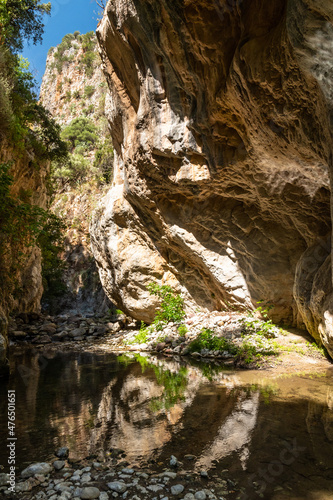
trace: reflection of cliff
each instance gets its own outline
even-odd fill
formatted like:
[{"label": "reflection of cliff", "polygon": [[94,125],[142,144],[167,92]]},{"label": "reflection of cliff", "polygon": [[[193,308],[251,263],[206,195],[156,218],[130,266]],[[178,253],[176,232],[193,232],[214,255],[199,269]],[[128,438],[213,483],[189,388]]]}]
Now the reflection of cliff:
[{"label": "reflection of cliff", "polygon": [[[261,384],[252,384],[251,374],[223,372],[216,374],[216,382],[211,382],[203,376],[199,366],[185,365],[183,361],[136,355],[116,357],[112,354],[68,353],[35,353],[31,356],[26,352],[12,357],[12,378],[9,386],[17,388],[17,411],[18,465],[20,469],[23,462],[51,458],[55,447],[67,444],[70,448],[72,458],[80,458],[97,453],[98,459],[107,458],[111,447],[124,449],[132,466],[136,462],[153,458],[165,466],[173,453],[187,465],[185,454],[193,454],[197,458],[188,465],[197,469],[213,470],[217,462],[221,469],[225,468],[245,487],[272,464],[280,463],[284,481],[296,494],[306,487],[314,492],[321,480],[325,486],[333,467],[332,414],[332,382],[330,378],[300,377],[274,379],[274,391],[262,379]],[[280,482],[280,476],[271,476],[264,493],[277,500],[271,494]],[[6,435],[5,418],[0,418],[0,435]],[[0,402],[5,401],[6,387],[1,387]],[[0,449],[0,463],[6,463],[5,451]],[[6,409],[1,405],[2,417]],[[252,499],[258,494],[253,490]]]},{"label": "reflection of cliff", "polygon": [[248,446],[251,442],[252,433],[256,425],[259,407],[259,392],[256,392],[249,397],[241,394],[231,414],[227,417],[214,437],[213,442],[205,447],[200,458],[196,463],[196,467],[203,467],[206,469],[211,469],[213,460],[220,460],[234,452],[241,452],[240,457],[244,470],[246,467],[246,462],[249,455]]}]

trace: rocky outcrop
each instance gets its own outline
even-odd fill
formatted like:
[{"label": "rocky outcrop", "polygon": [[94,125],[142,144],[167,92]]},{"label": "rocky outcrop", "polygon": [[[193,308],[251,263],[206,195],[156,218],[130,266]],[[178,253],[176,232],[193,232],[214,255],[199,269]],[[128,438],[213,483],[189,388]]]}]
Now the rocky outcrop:
[{"label": "rocky outcrop", "polygon": [[[210,310],[241,309],[253,307],[259,299],[273,303],[272,319],[292,325],[304,326],[333,353],[333,331],[330,294],[332,279],[329,244],[331,231],[330,196],[330,179],[332,164],[332,70],[333,12],[328,2],[308,0],[196,1],[169,1],[115,0],[109,2],[97,32],[104,68],[111,94],[107,102],[108,115],[116,154],[114,184],[94,218],[91,229],[93,249],[105,290],[121,309],[139,319],[152,320],[155,305],[145,287],[152,280],[173,284],[186,294],[190,304]],[[307,264],[308,255],[317,255],[310,269]]]},{"label": "rocky outcrop", "polygon": [[[6,234],[1,234],[2,246],[0,275],[1,279],[0,288],[0,376],[1,374],[1,364],[6,362],[7,340],[7,320],[10,312],[21,313],[36,312],[40,311],[40,301],[43,293],[41,255],[40,249],[36,246],[24,247],[19,242],[14,240],[9,243],[4,239]],[[10,193],[14,200],[19,199],[45,209],[47,202],[46,179],[48,168],[47,162],[42,162],[36,168],[36,158],[31,150],[16,151],[3,140],[1,141],[0,156],[0,164],[12,164],[9,173],[13,179],[10,189]]]},{"label": "rocky outcrop", "polygon": [[95,34],[91,32],[81,35],[77,32],[73,35],[65,35],[61,44],[56,47],[51,47],[47,56],[45,72],[43,76],[40,92],[40,99],[44,107],[50,112],[60,125],[67,125],[75,118],[85,116],[97,123],[100,118],[104,116],[105,97],[107,90],[105,78],[101,69]]},{"label": "rocky outcrop", "polygon": [[[66,222],[64,249],[62,260],[67,264],[62,276],[66,289],[61,295],[44,294],[43,305],[51,314],[68,312],[87,314],[105,314],[112,305],[103,290],[90,247],[89,224],[91,213],[98,201],[104,195],[105,188],[96,178],[96,170],[94,163],[99,143],[83,152],[82,160],[88,163],[87,176],[75,185],[66,183],[53,186],[54,195],[50,209]],[[86,117],[96,128],[96,134],[102,139],[106,136],[107,122],[104,113],[104,108],[107,91],[107,84],[101,68],[101,63],[97,48],[97,41],[94,32],[81,35],[76,32],[65,36],[59,45],[50,49],[48,55],[40,93],[40,100],[45,108],[50,112],[58,124],[64,127],[77,118]]]}]

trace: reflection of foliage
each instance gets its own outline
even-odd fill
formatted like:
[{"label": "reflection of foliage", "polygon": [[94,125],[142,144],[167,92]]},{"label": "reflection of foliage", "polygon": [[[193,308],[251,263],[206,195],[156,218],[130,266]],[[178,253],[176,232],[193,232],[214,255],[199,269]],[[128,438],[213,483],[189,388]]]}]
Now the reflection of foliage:
[{"label": "reflection of foliage", "polygon": [[270,404],[270,399],[274,396],[278,394],[279,390],[278,385],[274,383],[271,383],[266,385],[262,385],[257,383],[254,383],[244,388],[248,395],[251,393],[259,391],[264,400],[265,405],[266,404]]},{"label": "reflection of foliage", "polygon": [[225,367],[217,365],[212,364],[211,362],[207,363],[202,362],[195,365],[198,369],[199,368],[203,376],[207,378],[210,381],[212,381],[215,375],[216,375],[222,371],[225,371]]},{"label": "reflection of foliage", "polygon": [[[163,387],[163,392],[160,398],[152,398],[150,405],[151,409],[156,412],[162,409],[168,410],[180,401],[184,400],[184,392],[187,386],[187,379],[188,371],[186,367],[180,367],[179,372],[172,372],[164,367],[162,366],[157,366],[150,362],[149,358],[136,353],[134,356],[135,361],[139,363],[141,367],[142,373],[144,373],[149,369],[153,370],[157,384]],[[133,362],[133,358],[126,355],[122,355],[117,357],[118,362],[127,365]]]},{"label": "reflection of foliage", "polygon": [[155,373],[157,383],[165,388],[160,398],[153,398],[151,401],[151,407],[153,411],[158,411],[165,408],[167,410],[171,408],[180,401],[185,400],[184,394],[187,384],[187,374],[188,372],[186,367],[181,367],[177,373],[172,372],[169,370],[165,370],[160,366],[151,365]]}]

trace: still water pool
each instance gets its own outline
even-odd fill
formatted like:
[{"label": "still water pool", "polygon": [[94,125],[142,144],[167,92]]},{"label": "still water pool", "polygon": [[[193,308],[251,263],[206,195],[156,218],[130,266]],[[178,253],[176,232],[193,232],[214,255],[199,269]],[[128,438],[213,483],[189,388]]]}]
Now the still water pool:
[{"label": "still water pool", "polygon": [[112,448],[122,449],[130,465],[149,465],[152,469],[161,470],[167,466],[171,455],[175,455],[187,470],[206,470],[211,474],[226,474],[247,490],[246,498],[327,500],[333,498],[333,369],[320,370],[314,373],[277,376],[246,371],[236,372],[211,367],[206,364],[188,364],[183,360],[161,358],[151,355],[78,352],[74,351],[40,353],[35,350],[24,349],[13,351],[11,357],[11,373],[9,381],[1,387],[1,406],[0,433],[1,437],[0,462],[7,472],[7,389],[16,390],[16,437],[17,465],[20,470],[34,461],[51,460],[55,449],[61,446],[69,446],[71,459],[80,459],[94,454],[99,461],[109,456]]}]

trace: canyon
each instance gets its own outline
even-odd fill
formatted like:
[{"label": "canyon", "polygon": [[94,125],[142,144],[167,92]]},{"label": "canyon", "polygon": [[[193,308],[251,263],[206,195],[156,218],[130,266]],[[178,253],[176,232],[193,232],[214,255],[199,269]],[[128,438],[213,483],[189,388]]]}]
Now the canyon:
[{"label": "canyon", "polygon": [[153,319],[157,301],[147,293],[146,285],[153,280],[168,284],[184,294],[189,310],[200,309],[208,311],[255,308],[258,300],[271,305],[270,316],[277,322],[306,329],[333,354],[332,270],[331,265],[331,206],[333,71],[331,61],[333,38],[333,6],[324,0],[240,1],[166,1],[116,0],[108,3],[97,32],[103,68],[110,92],[106,102],[106,113],[110,124],[115,156],[113,185],[97,210],[91,225],[92,246],[103,286],[109,298],[129,316],[149,322]]}]

